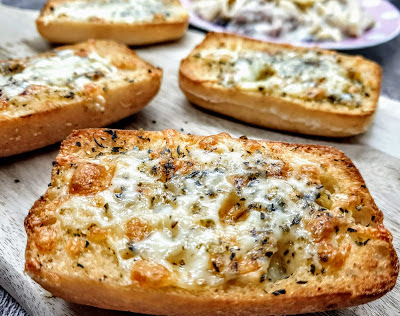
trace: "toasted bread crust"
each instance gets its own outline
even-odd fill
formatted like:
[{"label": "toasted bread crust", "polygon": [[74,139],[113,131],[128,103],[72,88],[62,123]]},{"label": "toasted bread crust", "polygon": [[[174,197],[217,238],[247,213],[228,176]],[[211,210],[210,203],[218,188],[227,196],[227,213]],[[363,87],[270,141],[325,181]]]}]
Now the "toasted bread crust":
[{"label": "toasted bread crust", "polygon": [[[44,253],[51,254],[52,235],[56,228],[57,202],[69,197],[59,193],[55,187],[68,185],[68,178],[64,175],[72,168],[86,164],[90,157],[109,155],[113,153],[115,147],[124,152],[134,147],[152,148],[156,151],[163,148],[175,150],[177,145],[189,144],[205,148],[231,140],[229,134],[222,134],[206,137],[180,134],[173,130],[154,132],[89,129],[75,132],[63,142],[60,153],[55,161],[52,176],[52,188],[34,204],[25,221],[25,228],[28,236],[25,271],[38,283],[55,295],[72,302],[105,308],[123,310],[141,313],[173,315],[192,315],[194,310],[198,316],[212,314],[233,315],[295,314],[341,308],[364,303],[379,298],[394,287],[398,273],[398,260],[391,241],[391,234],[382,226],[383,216],[375,204],[360,174],[349,158],[333,147],[248,140],[244,139],[234,141],[242,144],[250,151],[267,149],[270,154],[285,160],[297,157],[320,163],[328,179],[323,180],[326,187],[332,186],[348,194],[348,199],[339,202],[342,210],[351,212],[354,221],[352,225],[350,240],[362,240],[358,246],[353,246],[351,251],[347,250],[345,264],[337,269],[333,268],[324,274],[302,276],[303,283],[289,278],[281,280],[264,291],[256,284],[241,286],[208,287],[200,289],[185,289],[174,286],[152,287],[144,287],[136,283],[125,285],[75,275],[50,268],[41,258]],[[315,242],[322,245],[326,234],[330,234],[339,217],[316,216],[315,220],[308,223]],[[360,202],[363,206],[362,210],[354,209]],[[100,147],[96,139],[101,140]],[[98,267],[106,271],[107,267]]]},{"label": "toasted bread crust", "polygon": [[[97,126],[105,126],[135,113],[142,109],[157,93],[161,83],[162,71],[143,61],[132,51],[124,45],[109,41],[91,41],[73,46],[60,47],[57,51],[65,49],[82,50],[94,49],[102,56],[111,58],[111,63],[119,69],[131,70],[133,75],[138,70],[146,71],[146,76],[141,75],[133,82],[122,82],[110,89],[103,89],[99,87],[79,98],[71,99],[64,99],[51,96],[42,101],[33,98],[29,101],[32,111],[21,111],[12,116],[0,113],[1,130],[3,135],[0,141],[0,157],[8,156],[40,148],[62,140],[74,129]],[[103,109],[99,110],[95,105],[98,101],[101,97]],[[36,57],[44,57],[49,54],[45,53]]]},{"label": "toasted bread crust", "polygon": [[45,16],[51,12],[51,7],[59,2],[65,2],[65,0],[49,0],[45,5],[36,21],[37,28],[40,34],[49,41],[53,43],[77,43],[91,38],[100,39],[110,39],[130,45],[145,45],[176,40],[182,37],[185,33],[188,27],[188,15],[172,21],[158,21],[135,23],[115,23],[104,21],[76,21],[65,19],[54,19],[48,22],[45,21]]},{"label": "toasted bread crust", "polygon": [[[266,43],[230,34],[209,33],[203,41],[181,63],[179,74],[179,85],[189,101],[206,109],[226,115],[248,123],[270,128],[305,134],[332,137],[342,137],[354,135],[365,132],[372,121],[379,97],[382,77],[382,71],[378,65],[359,56],[353,57],[323,50],[295,47],[285,44],[278,44]],[[361,74],[364,82],[369,86],[371,91],[368,98],[364,98],[362,106],[354,109],[344,106],[331,104],[327,102],[318,102],[286,97],[280,97],[257,91],[244,91],[237,87],[228,88],[218,84],[212,76],[206,74],[202,68],[194,63],[193,56],[205,49],[222,47],[226,49],[234,48],[239,45],[244,49],[275,52],[281,50],[287,50],[302,53],[309,51],[315,51],[323,55],[340,56],[343,65]]]}]

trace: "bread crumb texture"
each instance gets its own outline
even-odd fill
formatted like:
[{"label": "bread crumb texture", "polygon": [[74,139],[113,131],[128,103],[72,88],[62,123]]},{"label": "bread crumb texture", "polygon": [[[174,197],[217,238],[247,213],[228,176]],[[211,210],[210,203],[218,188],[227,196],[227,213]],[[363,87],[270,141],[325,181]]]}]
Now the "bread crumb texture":
[{"label": "bread crumb texture", "polygon": [[[343,153],[331,147],[257,141],[242,137],[236,140],[225,133],[206,137],[181,134],[173,130],[156,132],[92,129],[74,132],[64,143],[54,164],[51,184],[46,194],[36,202],[25,221],[28,238],[26,253],[26,271],[38,282],[62,297],[79,302],[83,301],[62,290],[64,280],[77,280],[96,285],[99,297],[101,289],[125,289],[132,296],[142,293],[163,293],[180,297],[182,302],[226,302],[220,306],[211,304],[209,311],[233,311],[236,303],[254,313],[292,313],[336,308],[365,302],[381,296],[394,286],[398,271],[397,257],[392,245],[392,237],[382,224],[383,216],[376,206],[358,170]],[[82,302],[92,305],[152,313],[163,312],[143,303],[143,308],[100,302],[92,298]],[[169,302],[163,302],[167,314],[185,314],[184,310],[176,310]]]}]

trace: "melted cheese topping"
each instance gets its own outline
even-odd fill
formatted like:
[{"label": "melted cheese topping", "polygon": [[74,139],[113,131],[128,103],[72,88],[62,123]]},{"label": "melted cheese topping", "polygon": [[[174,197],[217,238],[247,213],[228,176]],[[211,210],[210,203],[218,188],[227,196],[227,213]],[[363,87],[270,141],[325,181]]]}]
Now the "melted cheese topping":
[{"label": "melted cheese topping", "polygon": [[97,0],[91,1],[79,0],[77,1],[68,1],[53,5],[51,10],[51,14],[46,15],[44,18],[47,23],[56,18],[68,17],[70,19],[77,21],[95,21],[99,19],[104,21],[111,22],[133,23],[138,22],[151,22],[156,16],[165,20],[174,19],[187,13],[179,3],[173,3],[163,0]]},{"label": "melted cheese topping", "polygon": [[106,86],[112,84],[118,80],[132,80],[132,74],[127,70],[118,69],[112,64],[108,58],[101,57],[96,51],[89,52],[86,56],[69,49],[57,51],[49,56],[32,58],[21,61],[15,61],[11,60],[0,63],[0,111],[2,115],[13,116],[19,116],[23,113],[30,113],[40,107],[42,98],[66,101],[87,96],[91,97],[92,101],[89,106],[98,111],[104,111],[104,107],[105,99],[98,92],[94,95],[94,91],[101,86],[106,90]]},{"label": "melted cheese topping", "polygon": [[302,53],[291,51],[283,51],[273,54],[257,51],[240,50],[234,51],[222,49],[200,51],[200,58],[220,65],[219,82],[225,86],[236,86],[243,90],[265,92],[276,95],[313,100],[327,100],[332,103],[338,103],[350,106],[359,106],[362,100],[364,87],[361,82],[349,78],[349,71],[338,64],[337,55],[326,55],[313,51]]},{"label": "melted cheese topping", "polygon": [[100,56],[95,52],[91,52],[87,57],[77,56],[75,51],[66,49],[56,52],[54,56],[34,58],[29,61],[27,65],[23,67],[22,71],[17,72],[0,76],[0,82],[1,96],[10,99],[18,96],[32,86],[44,86],[56,89],[60,92],[65,91],[81,91],[86,84],[93,82],[93,76],[97,75],[103,77],[107,75],[109,76],[117,71],[116,67],[112,66],[109,60]]},{"label": "melted cheese topping", "polygon": [[[123,154],[100,156],[90,162],[106,166],[115,165],[115,172],[110,187],[96,194],[96,204],[86,196],[74,195],[59,206],[58,216],[64,230],[73,231],[80,235],[92,227],[97,227],[114,233],[108,234],[106,248],[115,254],[117,265],[123,272],[120,276],[125,283],[130,283],[129,272],[135,262],[146,260],[162,265],[171,273],[172,284],[186,289],[204,285],[217,286],[231,280],[261,284],[266,280],[275,280],[284,278],[294,272],[295,264],[291,266],[286,259],[281,265],[279,258],[287,255],[293,261],[318,262],[316,251],[310,239],[310,233],[304,228],[302,220],[311,210],[320,208],[315,201],[322,189],[305,177],[290,177],[280,176],[284,163],[259,152],[249,153],[242,148],[233,151],[228,144],[220,145],[219,153],[198,149],[176,149],[184,154],[167,162],[163,156],[152,158],[151,151],[134,149]],[[123,231],[132,218],[150,226],[140,240],[133,240]],[[93,268],[93,258],[81,256],[78,263],[90,274]],[[187,172],[179,171],[176,166],[189,160],[192,169]],[[295,159],[292,167],[315,164],[301,159]],[[163,180],[160,176],[161,170],[168,175],[173,170],[174,174]],[[56,261],[57,266],[64,264]]]}]

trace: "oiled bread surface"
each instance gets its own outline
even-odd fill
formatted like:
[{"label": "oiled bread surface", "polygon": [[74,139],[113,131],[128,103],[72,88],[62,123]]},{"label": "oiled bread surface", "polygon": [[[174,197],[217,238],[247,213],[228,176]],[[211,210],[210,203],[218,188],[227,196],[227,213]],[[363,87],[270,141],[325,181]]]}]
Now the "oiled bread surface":
[{"label": "oiled bread surface", "polygon": [[180,87],[190,101],[199,106],[253,124],[276,129],[313,135],[340,137],[364,133],[372,121],[376,109],[379,96],[382,76],[380,66],[359,56],[351,56],[314,48],[303,48],[280,44],[262,42],[230,34],[209,33],[202,42],[181,63],[179,77]]},{"label": "oiled bread surface", "polygon": [[101,307],[142,313],[172,315],[257,315],[302,313],[341,308],[367,302],[382,296],[394,286],[398,272],[398,260],[392,244],[392,236],[382,224],[383,216],[375,204],[358,170],[343,153],[331,147],[282,143],[231,138],[228,134],[205,136],[184,135],[172,130],[157,132],[88,129],[74,132],[63,144],[53,167],[51,185],[48,190],[34,205],[25,221],[25,226],[28,237],[25,269],[32,278],[53,294],[69,301]]},{"label": "oiled bread surface", "polygon": [[0,84],[2,91],[0,95],[0,130],[2,134],[0,142],[0,157],[21,153],[49,145],[62,140],[76,128],[100,127],[117,121],[141,110],[157,93],[161,84],[162,70],[155,67],[140,59],[134,52],[124,45],[110,41],[90,40],[76,45],[60,47],[53,51],[24,59],[0,61]]}]

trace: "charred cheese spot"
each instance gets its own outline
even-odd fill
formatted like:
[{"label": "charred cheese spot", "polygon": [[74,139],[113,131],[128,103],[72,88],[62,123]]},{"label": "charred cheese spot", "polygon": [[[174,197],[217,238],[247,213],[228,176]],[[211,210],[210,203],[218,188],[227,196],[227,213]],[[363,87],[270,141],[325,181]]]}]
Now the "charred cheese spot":
[{"label": "charred cheese spot", "polygon": [[305,91],[305,97],[306,99],[315,100],[323,100],[326,96],[326,89],[318,88],[312,88]]},{"label": "charred cheese spot", "polygon": [[7,108],[10,104],[10,102],[6,100],[0,99],[0,110]]},{"label": "charred cheese spot", "polygon": [[74,52],[75,57],[76,56],[83,57],[88,57],[89,53],[89,51],[85,49],[81,49]]},{"label": "charred cheese spot", "polygon": [[168,269],[164,266],[160,264],[153,261],[145,260],[141,260],[133,262],[131,273],[131,279],[138,282],[140,286],[145,287],[162,287],[167,285],[170,278],[170,273]]},{"label": "charred cheese spot", "polygon": [[166,155],[170,156],[171,151],[170,150],[170,149],[165,148],[163,149],[153,150],[148,154],[149,158],[153,159],[157,159],[161,157]]},{"label": "charred cheese spot", "polygon": [[107,240],[109,233],[107,229],[96,227],[98,226],[92,225],[94,226],[89,227],[87,234],[87,238],[91,241],[97,243],[101,243]]},{"label": "charred cheese spot", "polygon": [[246,148],[248,148],[247,152],[250,156],[254,151],[259,151],[260,145],[260,143],[258,141],[249,139],[245,139],[244,141]]},{"label": "charred cheese spot", "polygon": [[29,221],[26,221],[26,227],[27,225],[30,229],[34,229],[36,227],[48,226],[56,223],[57,219],[52,212],[47,212],[45,211],[38,214],[31,213],[29,216]]},{"label": "charred cheese spot", "polygon": [[332,234],[345,225],[345,223],[342,218],[334,217],[328,213],[315,213],[313,219],[307,224],[307,229],[311,232],[314,239],[317,243],[330,238]]},{"label": "charred cheese spot", "polygon": [[196,169],[195,162],[191,160],[187,160],[179,159],[174,161],[174,169],[175,173],[178,173],[182,175],[187,175]]},{"label": "charred cheese spot", "polygon": [[36,227],[34,230],[33,240],[34,240],[36,246],[40,252],[44,253],[49,252],[53,250],[56,244],[58,235],[56,229],[53,225],[51,226]]},{"label": "charred cheese spot", "polygon": [[250,273],[256,271],[260,269],[260,265],[258,264],[257,260],[248,257],[238,261],[238,268],[239,274],[245,274]]},{"label": "charred cheese spot", "polygon": [[316,184],[320,184],[320,170],[318,166],[316,165],[303,165],[297,170],[296,171],[296,175],[299,177],[306,175],[307,175],[307,177],[312,183]]},{"label": "charred cheese spot", "polygon": [[167,159],[161,159],[158,165],[153,166],[151,172],[159,177],[159,180],[163,182],[167,181],[172,178],[175,174],[186,175],[193,171],[195,168],[195,162],[191,160],[185,159],[178,159],[171,158]]},{"label": "charred cheese spot", "polygon": [[67,252],[71,257],[75,257],[79,255],[84,251],[86,243],[85,242],[85,241],[80,238],[76,237],[74,237],[68,241],[65,247]]},{"label": "charred cheese spot", "polygon": [[37,85],[33,84],[26,88],[25,91],[19,96],[23,97],[27,96],[29,98],[30,95],[32,95],[36,94],[42,90],[45,90],[46,88],[46,86],[42,85]]},{"label": "charred cheese spot", "polygon": [[214,135],[216,136],[212,136],[206,137],[199,142],[199,144],[198,144],[200,149],[209,150],[215,149],[215,148],[218,143],[218,135]]},{"label": "charred cheese spot", "polygon": [[249,215],[249,210],[245,206],[238,195],[232,192],[225,200],[222,205],[218,212],[220,221],[225,224],[229,224],[233,225],[238,222],[246,220]]},{"label": "charred cheese spot", "polygon": [[290,169],[287,163],[279,164],[277,164],[273,163],[267,167],[266,172],[267,176],[273,177],[286,178]]},{"label": "charred cheese spot", "polygon": [[78,165],[71,179],[70,188],[70,193],[73,194],[83,195],[94,194],[98,192],[106,189],[110,186],[114,171],[112,167],[106,167],[102,165],[90,163],[85,163]]},{"label": "charred cheese spot", "polygon": [[91,201],[91,205],[93,205],[95,207],[100,207],[104,206],[106,202],[105,201],[104,197],[96,195],[97,196],[93,196],[91,200],[89,201]]},{"label": "charred cheese spot", "polygon": [[41,265],[38,259],[34,258],[30,258],[32,259],[27,260],[25,264],[25,270],[30,272],[33,273],[38,273],[40,271],[41,267]]},{"label": "charred cheese spot", "polygon": [[97,17],[89,17],[88,20],[89,22],[100,23],[105,22],[105,20],[101,18]]},{"label": "charred cheese spot", "polygon": [[91,83],[89,83],[84,86],[82,91],[84,95],[90,96],[93,95],[100,94],[101,96],[101,91],[102,91],[101,87],[99,85]]},{"label": "charred cheese spot", "polygon": [[127,222],[125,232],[126,235],[130,240],[135,242],[140,241],[149,236],[152,230],[152,227],[147,223],[137,218],[134,218]]},{"label": "charred cheese spot", "polygon": [[324,208],[330,210],[328,209],[332,209],[333,203],[332,199],[331,198],[331,194],[328,190],[324,190],[321,194],[320,192],[320,197],[316,200],[317,204],[318,204]]},{"label": "charred cheese spot", "polygon": [[166,20],[165,15],[162,13],[156,13],[155,15],[154,13],[153,20],[155,22],[162,22]]},{"label": "charred cheese spot", "polygon": [[345,264],[346,260],[349,256],[351,250],[351,246],[348,242],[344,244],[339,247],[334,247],[332,243],[328,242],[323,242],[318,244],[318,254],[322,263],[330,267],[339,268]]},{"label": "charred cheese spot", "polygon": [[175,168],[174,159],[163,159],[160,161],[160,165],[158,170],[160,170],[160,175],[159,173],[160,179],[160,180],[164,182],[172,178],[175,172]]}]

